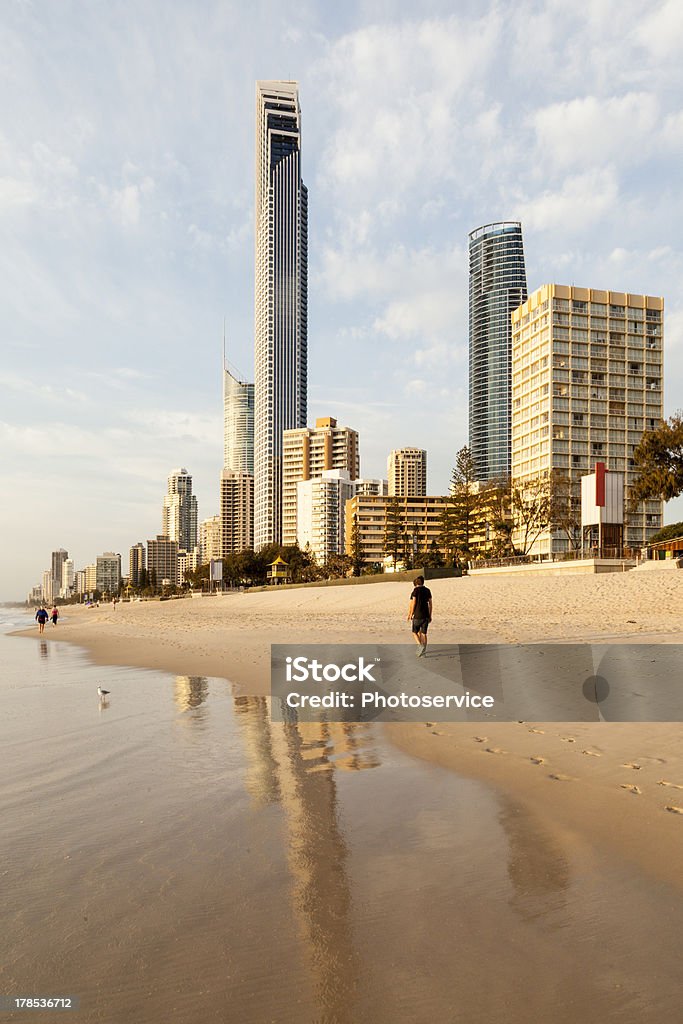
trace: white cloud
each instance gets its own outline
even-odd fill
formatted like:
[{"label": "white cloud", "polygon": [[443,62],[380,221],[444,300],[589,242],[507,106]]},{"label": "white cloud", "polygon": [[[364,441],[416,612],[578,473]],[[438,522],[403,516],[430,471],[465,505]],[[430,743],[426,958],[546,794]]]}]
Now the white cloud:
[{"label": "white cloud", "polygon": [[595,227],[606,217],[616,209],[619,193],[617,178],[614,168],[608,167],[566,177],[559,188],[553,191],[545,190],[540,196],[521,202],[518,206],[518,214],[524,226],[539,231],[562,231],[566,237]]},{"label": "white cloud", "polygon": [[659,102],[656,96],[643,92],[630,92],[623,96],[614,96],[604,99],[591,95],[545,106],[536,111],[530,118],[536,136],[537,148],[536,159],[542,167],[591,167],[617,158],[622,166],[650,159],[652,146],[655,142],[659,125]]}]

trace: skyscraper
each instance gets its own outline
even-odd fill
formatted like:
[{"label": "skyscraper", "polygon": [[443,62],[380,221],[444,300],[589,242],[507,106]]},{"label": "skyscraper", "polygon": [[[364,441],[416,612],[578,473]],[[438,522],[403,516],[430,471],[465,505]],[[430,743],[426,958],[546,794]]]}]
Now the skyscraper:
[{"label": "skyscraper", "polygon": [[469,234],[469,447],[475,463],[476,478],[481,481],[509,475],[511,464],[511,313],[527,299],[527,287],[521,224],[517,222],[498,222],[479,227]]},{"label": "skyscraper", "polygon": [[164,500],[162,516],[162,534],[177,542],[179,550],[192,552],[197,544],[197,500],[192,491],[192,477],[184,467],[172,471],[168,478],[168,490]]},{"label": "skyscraper", "polygon": [[51,568],[52,584],[50,597],[45,600],[54,600],[59,596],[62,583],[63,566],[68,557],[68,551],[62,548],[52,552],[51,559]]},{"label": "skyscraper", "polygon": [[224,364],[223,383],[224,413],[224,468],[236,472],[254,474],[254,384],[239,379]]},{"label": "skyscraper", "polygon": [[256,93],[255,270],[255,320],[254,539],[256,549],[270,542],[280,542],[282,534],[282,436],[284,430],[306,426],[307,411],[307,190],[301,178],[301,121],[297,82],[258,81]]}]

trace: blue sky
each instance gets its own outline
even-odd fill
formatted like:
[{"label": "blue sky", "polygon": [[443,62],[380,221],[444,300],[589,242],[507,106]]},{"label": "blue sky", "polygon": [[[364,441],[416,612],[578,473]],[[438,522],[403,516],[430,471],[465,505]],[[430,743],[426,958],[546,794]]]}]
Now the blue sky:
[{"label": "blue sky", "polygon": [[[220,364],[224,317],[231,362],[251,377],[253,362],[253,239],[254,83],[257,78],[295,78],[301,83],[304,176],[310,192],[309,418],[330,414],[360,431],[363,474],[385,476],[388,450],[406,444],[428,448],[430,492],[445,490],[456,450],[467,442],[467,232],[496,219],[522,219],[530,289],[550,280],[666,296],[665,412],[683,407],[683,281],[681,159],[683,152],[683,5],[674,0],[647,5],[626,0],[595,0],[583,9],[560,2],[466,3],[349,3],[334,12],[324,2],[261,3],[7,0],[0,16],[0,177],[2,356],[0,367],[0,457],[4,485],[0,529],[4,541],[1,599],[22,598],[49,562],[51,550],[66,546],[80,568],[104,550],[122,551],[158,533],[167,474],[179,464],[193,472],[201,519],[217,512],[222,449]],[[682,499],[667,508],[667,521],[683,518]]]}]

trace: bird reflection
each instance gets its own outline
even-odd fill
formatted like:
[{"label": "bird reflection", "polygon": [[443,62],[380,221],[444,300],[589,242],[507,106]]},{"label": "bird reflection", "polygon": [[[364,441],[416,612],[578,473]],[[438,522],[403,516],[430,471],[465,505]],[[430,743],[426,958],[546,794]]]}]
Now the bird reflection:
[{"label": "bird reflection", "polygon": [[266,697],[239,697],[235,699],[236,720],[240,725],[247,752],[247,787],[256,805],[279,801],[285,813],[288,861],[292,878],[291,900],[294,914],[300,923],[320,1011],[319,1021],[340,1024],[357,1020],[351,994],[360,970],[359,957],[353,941],[351,916],[352,904],[347,865],[348,851],[340,818],[335,770],[362,770],[380,765],[379,757],[372,747],[372,725],[322,722],[308,723],[272,723]]}]

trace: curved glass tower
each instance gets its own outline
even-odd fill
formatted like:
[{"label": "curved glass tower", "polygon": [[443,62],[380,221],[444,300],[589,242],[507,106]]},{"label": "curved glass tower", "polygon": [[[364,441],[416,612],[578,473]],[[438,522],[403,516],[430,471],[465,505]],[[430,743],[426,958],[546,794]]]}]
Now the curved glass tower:
[{"label": "curved glass tower", "polygon": [[479,227],[469,234],[469,447],[474,460],[477,479],[483,481],[509,475],[511,466],[511,312],[528,299],[521,222],[498,222]]}]

